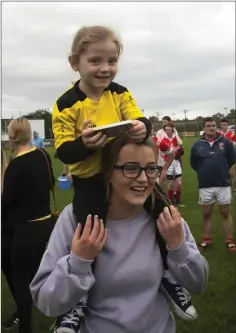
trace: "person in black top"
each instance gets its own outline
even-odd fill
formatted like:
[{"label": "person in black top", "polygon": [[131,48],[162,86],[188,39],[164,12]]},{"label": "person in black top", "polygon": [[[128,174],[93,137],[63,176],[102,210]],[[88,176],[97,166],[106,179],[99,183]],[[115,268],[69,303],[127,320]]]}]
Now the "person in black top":
[{"label": "person in black top", "polygon": [[31,138],[32,134],[30,124],[28,120],[23,118],[19,118],[12,120],[8,127],[9,140],[11,145],[10,160],[9,164],[5,171],[2,196],[2,270],[6,278],[9,287],[17,306],[17,312],[10,317],[3,325],[4,328],[10,328],[14,323],[19,325],[19,333],[31,333],[31,316],[32,300],[29,285],[32,279],[36,273],[51,233],[54,227],[54,223],[51,218],[50,203],[50,185],[49,168],[55,185],[50,156],[46,152],[31,146]]},{"label": "person in black top", "polygon": [[2,147],[1,150],[1,193],[3,189],[3,181],[5,173],[5,172],[7,165],[7,161],[5,153]]}]

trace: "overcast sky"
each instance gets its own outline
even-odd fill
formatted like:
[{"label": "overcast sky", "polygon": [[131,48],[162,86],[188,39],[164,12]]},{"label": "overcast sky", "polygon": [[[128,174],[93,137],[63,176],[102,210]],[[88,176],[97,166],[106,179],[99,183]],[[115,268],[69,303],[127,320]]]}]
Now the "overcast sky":
[{"label": "overcast sky", "polygon": [[146,116],[155,115],[158,111],[162,116],[167,115],[182,118],[184,109],[189,109],[188,117],[204,116],[223,111],[223,107],[235,108],[235,4],[215,2],[169,3],[110,3],[68,3],[62,2],[14,3],[2,2],[3,28],[2,34],[3,38],[2,53],[3,64],[2,79],[2,117],[5,118],[31,112],[39,108],[52,108],[53,103],[70,85],[72,81],[77,79],[76,75],[69,66],[67,59],[74,34],[79,27],[86,25],[106,25],[116,30],[121,37],[124,44],[124,51],[119,64],[119,72],[115,81],[127,87],[135,98],[140,108],[144,109]]}]

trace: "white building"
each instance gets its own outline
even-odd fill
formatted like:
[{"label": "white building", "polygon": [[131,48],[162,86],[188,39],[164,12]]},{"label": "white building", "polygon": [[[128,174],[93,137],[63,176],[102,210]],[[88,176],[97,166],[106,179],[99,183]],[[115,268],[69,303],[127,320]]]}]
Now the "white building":
[{"label": "white building", "polygon": [[[31,123],[32,133],[34,131],[38,132],[40,138],[45,139],[45,134],[44,119],[29,119],[30,125]],[[11,119],[1,119],[1,141],[4,142],[8,142],[8,138],[7,127]]]}]

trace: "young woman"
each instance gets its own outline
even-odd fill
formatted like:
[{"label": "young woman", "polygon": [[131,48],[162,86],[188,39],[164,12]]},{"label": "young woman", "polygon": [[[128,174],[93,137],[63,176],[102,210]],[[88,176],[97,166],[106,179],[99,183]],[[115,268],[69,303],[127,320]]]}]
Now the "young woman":
[{"label": "young woman", "polygon": [[182,181],[182,164],[181,157],[184,153],[182,145],[182,141],[176,133],[174,124],[170,123],[164,125],[165,136],[162,139],[159,146],[160,150],[164,152],[164,160],[165,160],[169,150],[174,150],[175,158],[172,163],[168,169],[167,173],[168,187],[168,195],[171,202],[176,204],[182,207],[185,206],[181,203]]},{"label": "young woman", "polygon": [[97,215],[93,218],[88,215],[84,230],[75,218],[72,205],[66,207],[59,218],[52,235],[38,271],[31,285],[31,290],[35,303],[42,312],[49,316],[57,316],[75,307],[79,300],[88,295],[88,303],[80,329],[80,333],[121,333],[126,332],[145,333],[175,333],[175,325],[167,300],[159,289],[161,284],[163,273],[163,257],[167,258],[168,265],[176,278],[192,293],[201,293],[206,285],[208,274],[208,264],[198,251],[196,244],[187,224],[173,206],[166,207],[168,200],[161,192],[156,180],[158,175],[156,147],[151,138],[140,144],[131,142],[125,136],[111,142],[106,146],[102,160],[102,168],[106,186],[108,206],[106,228]]},{"label": "young woman", "polygon": [[54,181],[50,158],[46,151],[43,152],[30,144],[32,135],[30,123],[27,119],[20,118],[11,121],[8,127],[9,140],[11,145],[10,161],[5,173],[3,187],[1,206],[2,216],[2,270],[6,278],[9,287],[17,306],[17,311],[3,324],[3,328],[8,329],[14,325],[19,323],[19,333],[31,333],[31,315],[32,299],[29,287],[30,282],[37,271],[47,243],[54,226],[51,216],[50,205],[50,190],[49,169]]}]

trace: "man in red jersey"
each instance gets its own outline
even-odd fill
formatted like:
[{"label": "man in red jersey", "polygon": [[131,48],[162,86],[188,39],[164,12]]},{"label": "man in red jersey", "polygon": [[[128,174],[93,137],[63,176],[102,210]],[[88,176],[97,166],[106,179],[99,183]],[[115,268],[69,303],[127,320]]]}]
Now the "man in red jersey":
[{"label": "man in red jersey", "polygon": [[[236,151],[236,133],[231,132],[233,131],[228,130],[228,120],[227,118],[223,118],[222,120],[221,118],[220,125],[221,129],[220,133],[225,137],[231,141],[233,142],[235,149],[235,153]],[[231,187],[233,192],[234,191],[236,190],[236,184],[235,169],[235,165],[231,167],[230,172],[231,179],[232,185]]]}]

